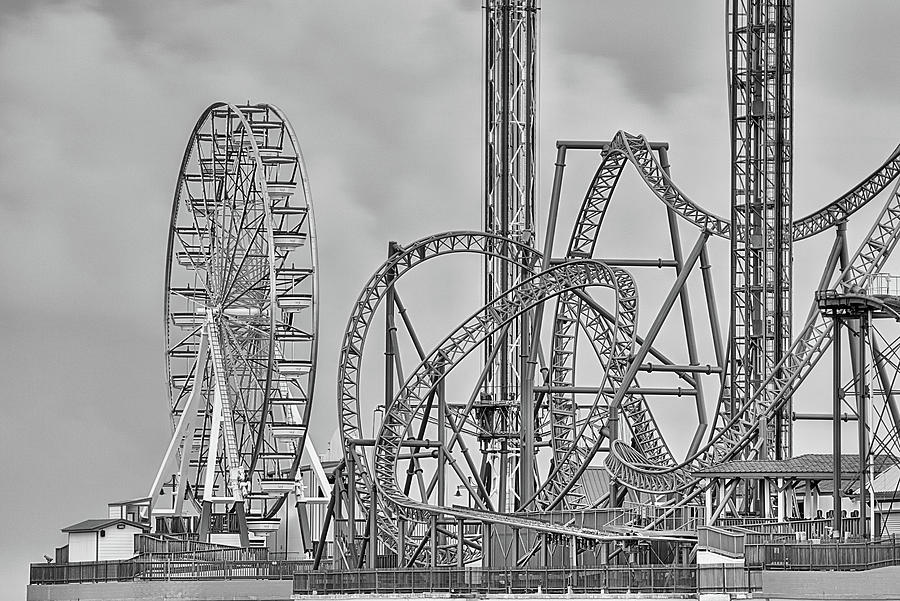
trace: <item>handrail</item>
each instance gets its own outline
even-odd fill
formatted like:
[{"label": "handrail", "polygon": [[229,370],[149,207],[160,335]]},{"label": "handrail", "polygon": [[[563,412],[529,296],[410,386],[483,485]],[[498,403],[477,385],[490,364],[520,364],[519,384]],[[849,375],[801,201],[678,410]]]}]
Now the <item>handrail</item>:
[{"label": "handrail", "polygon": [[290,580],[295,573],[312,570],[313,560],[309,559],[296,560],[274,559],[221,559],[206,560],[195,558],[178,558],[176,554],[150,557],[141,557],[124,560],[89,562],[77,562],[61,564],[49,563],[38,563],[30,565],[30,583],[34,585],[131,581],[142,580],[154,581],[161,580],[237,580],[242,579],[265,580]]},{"label": "handrail", "polygon": [[816,571],[826,570],[845,571],[858,571],[900,565],[900,546],[894,535],[873,541],[835,542],[817,542],[749,543],[745,545],[745,566],[770,570],[793,570]]},{"label": "handrail", "polygon": [[456,595],[481,594],[524,594],[540,592],[544,594],[617,594],[628,593],[689,594],[723,592],[752,592],[761,590],[761,573],[736,565],[715,565],[698,567],[694,565],[616,565],[585,568],[554,568],[522,569],[490,568],[442,568],[318,571],[294,575],[294,595],[313,594],[381,594],[451,593]]}]

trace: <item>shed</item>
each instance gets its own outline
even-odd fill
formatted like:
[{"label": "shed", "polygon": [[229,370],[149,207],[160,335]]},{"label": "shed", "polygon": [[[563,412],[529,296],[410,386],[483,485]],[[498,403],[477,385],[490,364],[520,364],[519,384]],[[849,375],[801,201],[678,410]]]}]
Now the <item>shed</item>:
[{"label": "shed", "polygon": [[148,532],[150,526],[120,518],[112,519],[89,519],[61,530],[68,535],[68,562],[85,562],[127,559],[135,556],[135,535]]}]

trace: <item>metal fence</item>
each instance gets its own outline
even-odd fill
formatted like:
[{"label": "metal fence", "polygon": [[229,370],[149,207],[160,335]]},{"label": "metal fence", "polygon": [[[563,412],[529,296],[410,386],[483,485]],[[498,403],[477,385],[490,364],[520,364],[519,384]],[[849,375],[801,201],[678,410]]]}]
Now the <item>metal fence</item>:
[{"label": "metal fence", "polygon": [[138,580],[232,580],[247,579],[280,580],[291,579],[296,573],[311,570],[313,560],[243,560],[239,559],[219,560],[183,559],[174,556],[154,555],[153,559],[136,559],[116,561],[82,562],[63,564],[32,564],[30,568],[30,584],[56,584],[125,581]]},{"label": "metal fence", "polygon": [[711,593],[756,592],[762,590],[762,570],[748,568],[742,565],[724,564],[722,565],[703,565],[698,570],[697,592],[702,593]]},{"label": "metal fence", "polygon": [[653,593],[752,592],[760,589],[760,574],[740,566],[690,566],[638,565],[575,569],[397,569],[338,571],[311,571],[311,560],[244,560],[208,561],[156,557],[152,560],[141,559],[63,564],[32,564],[30,583],[37,585],[145,580],[158,581],[203,580],[284,580],[293,578],[293,589],[296,594],[357,593],[375,593],[379,594],[443,592],[476,593],[523,593],[540,591],[548,593],[617,593],[640,592]]},{"label": "metal fence", "polygon": [[93,582],[128,581],[134,579],[134,563],[129,560],[122,561],[80,562],[57,564],[30,564],[30,584],[55,584]]},{"label": "metal fence", "polygon": [[135,550],[136,554],[151,553],[172,553],[230,548],[224,545],[199,541],[198,535],[192,534],[173,535],[161,534],[135,534]]},{"label": "metal fence", "polygon": [[484,594],[569,593],[668,593],[693,594],[698,592],[750,592],[760,589],[761,579],[740,566],[687,566],[634,565],[576,569],[436,569],[396,570],[365,570],[299,573],[294,575],[293,594],[396,594],[429,593]]},{"label": "metal fence", "polygon": [[814,542],[798,543],[794,542],[778,543],[745,544],[745,565],[752,568],[794,570],[832,570],[845,571],[864,570],[900,564],[900,546],[895,536],[872,541],[858,542]]}]

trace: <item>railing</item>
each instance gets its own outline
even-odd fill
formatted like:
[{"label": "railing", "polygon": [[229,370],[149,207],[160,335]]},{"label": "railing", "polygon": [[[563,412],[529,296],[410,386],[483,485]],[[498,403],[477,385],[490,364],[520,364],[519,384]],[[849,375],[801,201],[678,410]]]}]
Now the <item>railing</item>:
[{"label": "railing", "polygon": [[736,526],[746,528],[755,528],[761,525],[778,523],[777,518],[749,517],[721,517],[716,520],[716,526],[728,528]]},{"label": "railing", "polygon": [[293,578],[293,589],[296,594],[329,593],[415,593],[420,592],[523,593],[540,591],[548,593],[644,592],[651,593],[744,592],[760,590],[760,573],[741,566],[690,566],[638,565],[575,569],[444,569],[329,571],[311,571],[312,562],[308,560],[259,561],[255,560],[205,561],[166,558],[60,564],[32,564],[30,582],[34,585],[131,581],[242,580],[284,580]]},{"label": "railing", "polygon": [[278,580],[291,579],[294,574],[311,569],[312,560],[287,561],[238,560],[216,561],[204,561],[175,559],[149,561],[139,560],[135,561],[135,578],[141,580],[237,580],[241,579]]},{"label": "railing", "polygon": [[695,531],[698,526],[705,523],[705,507],[692,505],[674,508],[644,503],[627,501],[622,505],[633,513],[633,524],[638,526],[654,523],[657,530],[666,530]]},{"label": "railing", "polygon": [[900,276],[883,273],[877,273],[869,276],[869,280],[865,288],[870,295],[887,295],[896,296],[900,295]]},{"label": "railing", "polygon": [[30,584],[38,584],[88,583],[93,582],[127,581],[134,579],[135,571],[134,563],[130,560],[121,561],[83,562],[60,564],[30,564]]},{"label": "railing", "polygon": [[[765,518],[730,518],[717,520],[716,525],[723,528],[734,528],[738,527],[755,532],[745,532],[745,544],[760,544],[777,540],[791,539],[795,538],[795,533],[800,532],[807,539],[828,538],[831,534],[833,521],[829,518],[797,520],[780,522]],[[860,517],[844,517],[842,523],[844,532],[853,535],[858,535],[860,531]],[[880,531],[881,514],[876,514],[875,532]]]},{"label": "railing", "polygon": [[633,565],[578,569],[436,569],[396,570],[365,570],[299,573],[294,576],[293,594],[400,594],[423,593],[488,594],[565,593],[671,593],[692,594],[698,592],[752,592],[761,588],[761,578],[740,566],[712,566],[699,569],[693,566]]},{"label": "railing", "polygon": [[224,549],[229,547],[215,543],[201,542],[196,534],[171,535],[165,534],[135,534],[135,550],[137,554],[150,553],[171,553],[190,552],[203,550]]},{"label": "railing", "polygon": [[698,542],[698,549],[711,551],[735,558],[743,556],[745,543],[745,533],[708,526],[701,526],[697,528]]},{"label": "railing", "polygon": [[847,571],[863,570],[896,565],[900,565],[900,546],[895,536],[865,542],[785,543],[745,544],[745,566],[766,569],[796,570]]},{"label": "railing", "polygon": [[30,584],[50,584],[148,580],[216,580],[249,579],[290,579],[296,573],[311,570],[313,562],[307,559],[272,559],[268,560],[254,559],[216,559],[186,558],[178,554],[161,554],[127,560],[96,562],[80,562],[64,564],[32,564],[30,571]]},{"label": "railing", "polygon": [[739,565],[721,564],[723,565],[705,565],[698,568],[697,593],[711,593],[756,592],[762,590],[762,571]]},{"label": "railing", "polygon": [[655,528],[661,530],[673,530],[694,531],[698,525],[704,523],[705,511],[703,507],[690,505],[676,508],[631,502],[625,502],[624,507],[596,509],[570,510],[561,510],[549,512],[524,512],[520,516],[552,524],[603,530],[634,526],[645,526],[651,523],[656,523]]}]

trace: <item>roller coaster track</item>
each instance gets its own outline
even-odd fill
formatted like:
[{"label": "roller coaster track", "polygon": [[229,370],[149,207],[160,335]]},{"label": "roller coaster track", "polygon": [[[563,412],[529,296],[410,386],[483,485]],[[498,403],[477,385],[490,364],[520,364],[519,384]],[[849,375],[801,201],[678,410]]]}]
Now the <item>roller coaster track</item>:
[{"label": "roller coaster track", "polygon": [[[411,269],[432,258],[453,253],[468,253],[504,255],[503,244],[514,244],[503,238],[478,232],[449,232],[431,236],[413,243],[383,264],[370,279],[357,301],[345,332],[339,367],[339,404],[345,453],[353,453],[355,469],[352,475],[359,503],[364,513],[370,508],[372,485],[365,455],[357,448],[352,448],[347,442],[363,438],[360,416],[359,378],[363,346],[373,316],[389,287]],[[572,472],[587,463],[593,455],[585,453],[600,436],[600,428],[606,425],[605,405],[598,396],[589,412],[590,418],[581,422],[583,437],[577,437],[578,444],[571,447],[574,451],[562,463]],[[612,330],[608,324],[615,323],[615,318],[598,312],[587,305],[580,314],[580,322],[600,360],[604,362],[611,353]],[[538,261],[539,253],[530,249],[522,254],[529,269]],[[636,405],[626,419],[632,414],[645,421],[650,409],[645,405]],[[388,543],[395,539],[389,526],[385,525],[383,540]],[[622,373],[622,367],[614,367],[608,371],[610,375]],[[615,383],[605,379],[603,388],[609,388]],[[643,397],[636,397],[635,403],[644,403]],[[627,286],[633,290],[633,282]]]},{"label": "roller coaster track", "polygon": [[598,540],[609,540],[613,534],[597,530],[551,526],[543,522],[489,512],[467,511],[430,505],[410,498],[400,489],[397,480],[399,457],[402,442],[409,434],[417,417],[424,409],[427,398],[454,367],[488,338],[516,318],[537,305],[567,291],[594,286],[607,287],[615,292],[617,304],[612,334],[615,342],[611,347],[610,364],[627,364],[635,338],[635,323],[637,312],[637,295],[631,275],[621,269],[608,267],[598,261],[581,260],[555,266],[527,280],[479,310],[440,343],[413,372],[388,409],[375,446],[374,471],[379,491],[379,528],[390,533],[388,539],[396,539],[398,516],[410,523],[427,524],[434,515],[450,515],[467,518],[477,517],[479,521],[507,524],[542,532],[571,535]]},{"label": "roller coaster track", "polygon": [[[626,485],[639,490],[682,491],[699,486],[700,480],[688,476],[691,471],[732,459],[743,450],[759,451],[752,445],[757,437],[760,420],[774,415],[802,383],[832,342],[832,323],[822,315],[814,303],[810,318],[784,358],[765,384],[777,377],[779,394],[767,393],[768,387],[762,386],[753,401],[740,408],[735,416],[728,421],[722,420],[705,446],[678,466],[668,468],[653,466],[648,460],[630,453],[627,457],[620,445],[613,445],[607,459],[607,466],[611,473]],[[894,188],[871,229],[843,272],[833,277],[831,287],[841,286],[846,292],[855,292],[865,288],[871,276],[880,271],[900,239],[900,183]],[[765,408],[761,415],[754,415],[751,409],[755,406]]]},{"label": "roller coaster track", "polygon": [[[397,486],[396,473],[400,444],[425,397],[455,364],[441,345],[419,365],[394,403],[377,442],[375,472],[368,471],[366,456],[350,442],[363,437],[359,409],[359,373],[364,341],[374,313],[392,282],[427,259],[451,253],[470,252],[510,259],[506,245],[515,245],[524,267],[533,270],[540,260],[537,251],[503,238],[474,232],[452,232],[418,240],[386,263],[371,277],[354,307],[342,344],[339,374],[339,409],[345,453],[354,453],[356,493],[363,510],[372,504],[373,472],[378,480],[380,499],[377,513],[382,540],[390,547],[398,543],[397,515],[422,524],[431,516],[442,515],[597,539],[609,539],[610,533],[554,526],[524,518],[460,508],[440,508],[408,498]],[[535,499],[537,507],[547,507],[550,500],[565,495],[570,507],[586,506],[583,491],[579,490],[578,478],[598,449],[605,434],[609,404],[619,404],[634,433],[637,449],[615,440],[605,461],[612,476],[629,488],[651,492],[696,490],[701,481],[690,475],[697,468],[728,459],[755,442],[760,417],[749,410],[758,403],[749,403],[727,422],[719,422],[706,445],[681,463],[674,460],[642,396],[621,392],[614,397],[598,393],[587,420],[576,421],[574,395],[552,393],[549,400],[555,468]],[[587,310],[582,289],[597,282],[565,286],[550,275],[560,273],[552,267],[480,310],[495,312],[469,321],[447,339],[460,359],[478,344],[473,337],[479,332],[497,333],[503,325],[497,320],[513,307],[532,302],[515,315],[556,295],[559,299],[553,337],[550,380],[554,387],[574,386],[575,332],[579,326],[587,332],[594,350],[605,365],[603,388],[618,389],[628,362],[613,358],[615,334],[622,325],[617,318]],[[626,161],[632,163],[652,192],[676,213],[708,234],[729,238],[731,223],[701,208],[680,191],[662,169],[645,137],[618,132],[607,149],[587,194],[572,236],[565,266],[583,265],[593,254],[605,213]],[[764,399],[755,398],[768,417],[774,414],[804,379],[831,342],[830,324],[816,312],[775,372],[781,382],[780,393]],[[900,174],[900,147],[868,178],[828,206],[794,223],[793,238],[801,240],[836,224],[869,202]],[[900,208],[896,187],[871,231],[845,272],[846,286],[864,286],[869,277],[880,269],[897,243]],[[466,561],[478,554],[467,540]],[[524,290],[527,285],[542,285],[546,299],[536,290]],[[441,562],[448,561],[454,550],[442,549]]]},{"label": "roller coaster track", "polygon": [[[546,507],[557,497],[563,485],[572,482],[564,500],[567,507],[580,508],[589,506],[576,475],[581,465],[588,463],[592,457],[584,452],[603,438],[608,416],[608,406],[613,397],[608,393],[599,393],[604,404],[593,404],[599,410],[593,411],[579,431],[576,421],[575,395],[557,392],[552,394],[550,403],[551,433],[555,464],[559,467],[537,497],[537,506]],[[572,260],[592,258],[607,208],[625,164],[629,159],[635,161],[633,152],[627,153],[629,135],[620,132],[608,149],[588,189],[574,228],[566,258]],[[577,327],[584,319],[585,303],[579,295],[565,292],[558,297],[552,337],[550,369],[552,386],[556,389],[575,386]],[[635,432],[635,442],[660,464],[671,465],[675,462],[642,395],[628,395],[623,406],[626,416]],[[613,383],[615,389],[621,384],[625,371],[617,365],[605,365],[605,374]],[[610,330],[611,320],[601,318],[593,325],[594,329]],[[609,355],[595,345],[601,365]]]},{"label": "roller coaster track", "polygon": [[[592,257],[606,211],[626,162],[632,163],[651,191],[685,220],[720,237],[730,237],[730,223],[703,209],[684,194],[661,168],[645,138],[619,131],[605,150],[603,159],[593,179],[578,217],[570,242],[568,258]],[[646,421],[652,424],[643,434],[650,440],[649,452],[643,453],[620,443],[607,459],[607,466],[625,485],[638,490],[654,492],[684,487],[686,462],[674,466],[674,461],[661,460],[652,450],[666,444],[649,415]],[[822,209],[795,222],[793,226],[794,239],[802,239],[820,232],[848,217],[880,193],[900,172],[900,145],[884,164],[854,188]],[[573,385],[575,356],[574,317],[578,315],[580,299],[567,295],[560,298],[554,329],[552,377],[555,386]],[[551,429],[557,461],[572,452],[570,442],[576,435],[573,416],[574,400],[571,395],[557,394],[551,398]],[[582,498],[577,484],[569,483],[567,500]],[[874,273],[861,263],[853,268],[857,278]],[[805,338],[818,339],[819,329],[813,326],[812,334],[801,334],[798,341]],[[878,250],[867,249],[865,244],[859,253],[873,257]],[[629,478],[625,465],[630,465],[639,478]],[[782,393],[778,399],[788,398],[790,393]],[[739,423],[736,418],[727,424]],[[783,363],[790,363],[790,356]],[[623,408],[631,403],[623,402]]]},{"label": "roller coaster track", "polygon": [[[731,222],[702,208],[679,189],[664,172],[645,137],[618,131],[605,151],[616,156],[614,160],[607,162],[605,158],[595,177],[602,175],[614,188],[625,162],[632,163],[651,191],[661,200],[687,221],[717,237],[729,238],[731,234]],[[898,145],[881,166],[846,193],[821,209],[794,221],[792,225],[792,236],[795,241],[805,239],[826,230],[849,217],[886,189],[889,184],[900,175],[900,145]],[[587,219],[574,236],[571,248],[579,248],[583,245],[591,245],[609,197],[598,198],[597,215],[586,215]]]},{"label": "roller coaster track", "polygon": [[816,212],[794,221],[792,225],[792,235],[794,240],[800,240],[810,237],[827,229],[846,219],[883,191],[900,173],[900,144],[882,165],[867,178],[836,200]]},{"label": "roller coaster track", "polygon": [[[448,232],[427,237],[411,244],[380,266],[365,285],[355,304],[344,333],[339,360],[338,383],[338,410],[344,454],[355,467],[349,477],[354,478],[356,495],[363,511],[367,512],[372,502],[372,484],[366,456],[360,449],[350,444],[354,440],[364,438],[360,410],[360,384],[361,366],[365,341],[375,313],[390,287],[407,272],[428,260],[444,255],[460,253],[472,253],[509,259],[512,255],[521,258],[523,262],[520,266],[531,269],[540,260],[540,254],[531,247],[511,241],[499,236],[477,232]],[[511,253],[507,250],[509,246],[516,246],[516,253]],[[392,539],[385,536],[384,541],[389,544]]]}]

